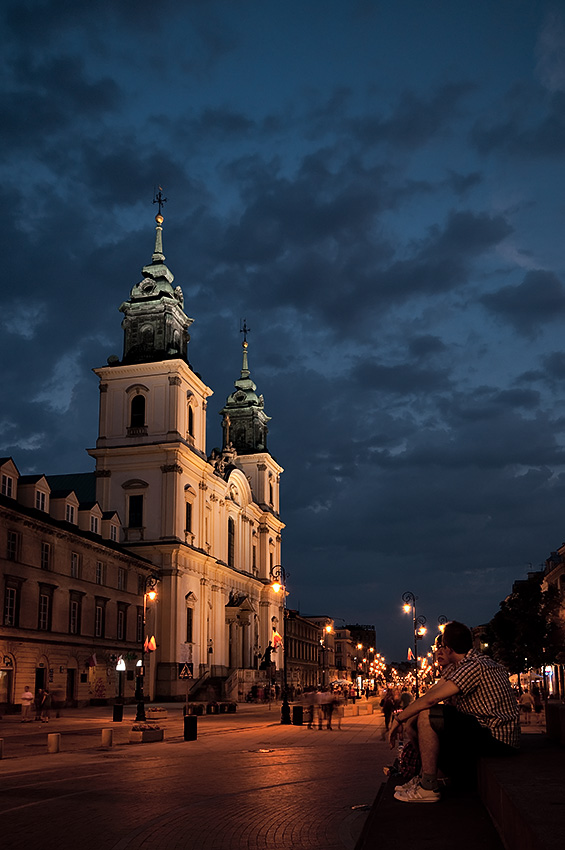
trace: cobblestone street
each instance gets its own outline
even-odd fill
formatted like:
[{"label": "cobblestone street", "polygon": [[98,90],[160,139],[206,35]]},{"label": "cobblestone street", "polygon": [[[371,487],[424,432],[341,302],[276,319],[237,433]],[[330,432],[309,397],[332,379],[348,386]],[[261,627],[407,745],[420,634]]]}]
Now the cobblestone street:
[{"label": "cobblestone street", "polygon": [[[310,730],[305,726],[280,726],[277,707],[245,706],[236,715],[199,718],[198,741],[183,741],[180,708],[164,723],[166,740],[160,744],[126,744],[129,723],[112,724],[91,713],[53,720],[48,727],[25,726],[4,717],[1,734],[5,736],[5,758],[0,762],[2,843],[3,850],[31,844],[43,850],[77,847],[116,850],[178,848],[183,850],[269,848],[277,850],[324,850],[353,848],[368,812],[363,806],[371,804],[384,777],[381,767],[390,761],[390,751],[381,738],[382,714],[345,718],[342,730]],[[46,755],[47,732],[62,731],[61,753]],[[115,746],[104,751],[100,746],[100,729],[113,726]]]}]

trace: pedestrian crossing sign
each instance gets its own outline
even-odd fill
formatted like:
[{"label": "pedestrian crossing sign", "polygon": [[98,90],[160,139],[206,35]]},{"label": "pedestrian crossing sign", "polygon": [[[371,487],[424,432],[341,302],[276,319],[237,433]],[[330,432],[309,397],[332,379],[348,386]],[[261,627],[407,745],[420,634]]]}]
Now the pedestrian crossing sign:
[{"label": "pedestrian crossing sign", "polygon": [[178,664],[178,679],[193,679],[193,664],[189,662],[184,662]]}]

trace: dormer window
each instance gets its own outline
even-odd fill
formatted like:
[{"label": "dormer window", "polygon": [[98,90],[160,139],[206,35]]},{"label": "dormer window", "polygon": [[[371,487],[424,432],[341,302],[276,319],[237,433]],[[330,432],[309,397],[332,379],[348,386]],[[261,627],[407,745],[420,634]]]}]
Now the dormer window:
[{"label": "dormer window", "polygon": [[37,490],[35,496],[35,509],[45,512],[46,510],[46,496],[45,492]]},{"label": "dormer window", "polygon": [[90,516],[90,531],[95,534],[99,534],[99,522],[98,517],[94,516]]},{"label": "dormer window", "polygon": [[75,524],[75,507],[67,502],[65,509],[65,518],[67,522]]},{"label": "dormer window", "polygon": [[2,495],[12,499],[13,496],[13,478],[7,475],[2,474],[1,481],[1,491]]}]

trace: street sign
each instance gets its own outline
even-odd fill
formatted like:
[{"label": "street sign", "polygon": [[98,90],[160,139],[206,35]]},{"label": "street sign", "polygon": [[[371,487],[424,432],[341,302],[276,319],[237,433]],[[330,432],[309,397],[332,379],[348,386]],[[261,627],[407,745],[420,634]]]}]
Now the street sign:
[{"label": "street sign", "polygon": [[193,663],[188,662],[178,663],[178,679],[193,679]]}]

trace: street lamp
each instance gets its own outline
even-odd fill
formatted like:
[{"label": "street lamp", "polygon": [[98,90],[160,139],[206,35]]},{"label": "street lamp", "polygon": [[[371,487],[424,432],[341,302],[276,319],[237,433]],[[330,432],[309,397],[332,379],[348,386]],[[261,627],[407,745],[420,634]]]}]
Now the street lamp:
[{"label": "street lamp", "polygon": [[425,627],[426,619],[423,615],[417,616],[416,608],[416,597],[412,592],[408,591],[402,595],[403,609],[405,613],[412,613],[414,641],[415,680],[416,699],[419,699],[418,667],[418,640],[423,638],[427,630]]},{"label": "street lamp", "polygon": [[156,585],[157,585],[157,577],[153,575],[147,575],[144,580],[143,611],[143,626],[141,638],[141,663],[138,662],[139,670],[137,680],[137,697],[138,701],[135,722],[146,722],[144,695],[145,655],[145,631],[147,607],[147,600],[154,601],[157,597]]},{"label": "street lamp", "polygon": [[448,618],[444,615],[440,615],[438,618],[438,623],[439,631],[443,634],[445,627],[448,622]]},{"label": "street lamp", "polygon": [[326,636],[330,634],[333,629],[331,624],[327,623],[323,628],[319,642],[320,642],[320,656],[322,669],[321,682],[322,687],[328,686],[329,682],[329,652],[326,643]]},{"label": "street lamp", "polygon": [[271,586],[275,593],[283,592],[283,642],[282,646],[283,652],[283,688],[281,708],[281,724],[289,725],[291,723],[290,708],[288,701],[287,662],[286,596],[286,587],[287,579],[289,575],[282,565],[276,565],[270,568],[270,572]]}]

